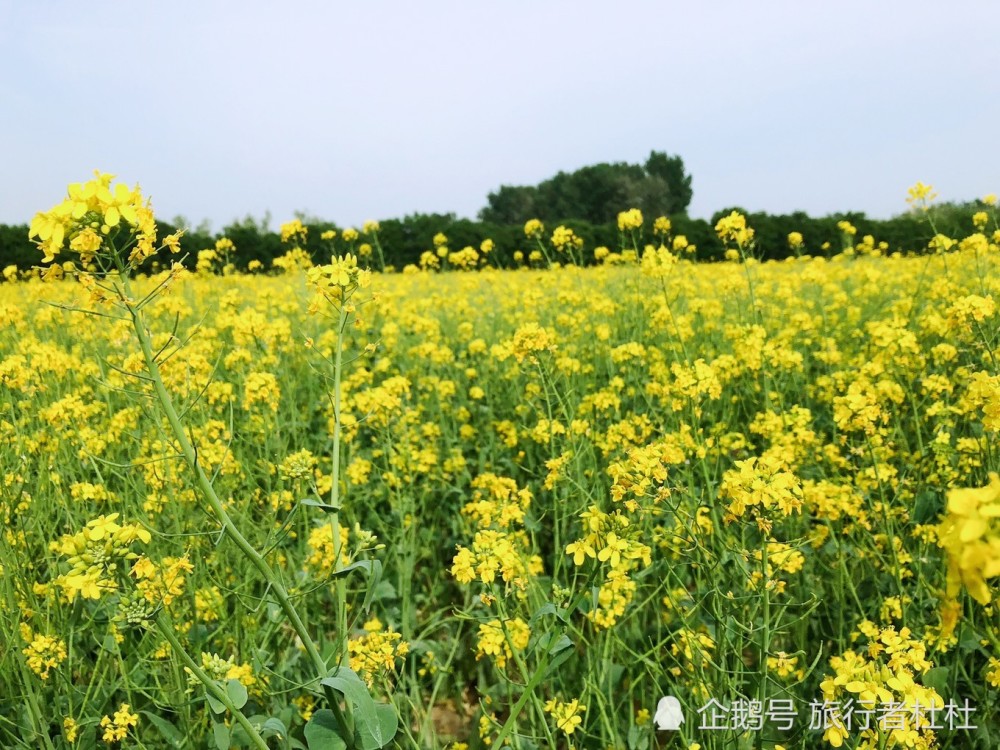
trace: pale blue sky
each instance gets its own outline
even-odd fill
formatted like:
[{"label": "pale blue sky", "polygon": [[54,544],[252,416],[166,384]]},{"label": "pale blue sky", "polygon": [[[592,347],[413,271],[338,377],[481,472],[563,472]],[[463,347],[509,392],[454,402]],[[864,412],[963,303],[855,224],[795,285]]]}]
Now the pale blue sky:
[{"label": "pale blue sky", "polygon": [[999,3],[922,1],[757,2],[253,2],[140,2],[0,0],[0,223],[20,223],[61,199],[67,183],[87,179],[95,167],[142,185],[159,216],[210,219],[217,230],[234,218],[271,211],[276,224],[300,210],[346,225],[434,210],[472,217],[500,184],[533,184],[557,172],[603,161],[642,161],[653,149],[681,155],[695,180],[691,214],[702,217],[731,204],[772,212],[862,210],[879,217],[904,211],[906,188],[918,180],[933,184],[944,199],[962,200],[1000,191],[1000,152],[995,145],[1000,113]]}]

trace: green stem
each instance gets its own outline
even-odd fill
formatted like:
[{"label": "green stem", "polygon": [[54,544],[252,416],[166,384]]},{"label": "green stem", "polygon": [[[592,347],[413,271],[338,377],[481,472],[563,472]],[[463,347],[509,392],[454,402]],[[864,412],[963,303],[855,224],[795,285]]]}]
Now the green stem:
[{"label": "green stem", "polygon": [[372,239],[378,254],[379,262],[379,270],[384,273],[386,268],[383,251],[377,232],[373,232]]},{"label": "green stem", "polygon": [[[333,539],[333,557],[332,566],[335,573],[341,569],[342,548],[340,530],[340,512],[341,508],[340,485],[341,404],[342,400],[341,388],[343,357],[343,337],[348,315],[343,308],[347,300],[342,298],[339,310],[335,351],[334,370],[334,390],[333,399],[334,421],[332,459],[332,477],[330,503],[332,507],[331,520]],[[349,653],[347,633],[346,598],[346,581],[341,577],[335,585],[336,599],[336,613],[338,629],[340,663],[349,665]]]},{"label": "green stem", "polygon": [[[129,314],[141,348],[157,399],[187,464],[195,474],[199,488],[225,532],[266,581],[307,653],[319,678],[327,676],[328,667],[295,608],[286,589],[272,568],[234,524],[197,457],[197,453],[186,432],[163,381],[142,312],[135,307],[132,301],[132,289],[125,269],[121,269],[119,293]],[[326,696],[335,714],[340,718],[339,703],[335,691],[325,687]],[[340,726],[349,749],[353,747],[353,734],[347,721]],[[350,716],[351,706],[346,704],[346,714]]]},{"label": "green stem", "polygon": [[540,235],[536,237],[536,242],[544,257],[547,265],[547,269],[551,267],[552,263],[551,259],[543,242]]},{"label": "green stem", "polygon": [[[543,704],[533,689],[529,689],[533,678],[529,679],[527,665],[513,642],[506,624],[509,617],[505,608],[502,603],[502,599],[498,598],[498,607],[501,617],[500,621],[505,639],[510,648],[512,656],[520,674],[526,685],[525,689],[545,732],[549,747],[556,747],[556,743],[545,717]],[[546,657],[543,662],[548,662]]]},{"label": "green stem", "polygon": [[[762,602],[761,650],[759,668],[760,672],[759,676],[758,697],[761,706],[767,706],[767,686],[768,666],[767,662],[771,636],[770,627],[770,598],[768,568],[768,534],[762,534],[761,551],[762,581],[763,581]],[[763,750],[763,732],[757,732],[756,737],[756,744],[757,750]]]},{"label": "green stem", "polygon": [[246,731],[255,747],[261,750],[268,750],[267,744],[240,709],[236,707],[226,692],[220,688],[216,681],[207,674],[201,668],[186,651],[175,634],[172,625],[162,611],[155,621],[156,627],[187,667],[204,686],[207,692],[226,707],[231,713],[238,724]]},{"label": "green stem", "polygon": [[24,692],[28,709],[36,739],[40,738],[48,750],[54,750],[48,731],[48,724],[43,720],[44,715],[39,706],[33,685],[32,676],[22,660],[18,658],[18,664],[24,685]]},{"label": "green stem", "polygon": [[[676,339],[681,349],[686,364],[690,365],[691,361],[678,325],[672,310],[669,300],[665,277],[660,276],[661,285],[664,298],[664,305],[670,319]],[[672,352],[676,358],[676,351],[672,350]]]},{"label": "green stem", "polygon": [[532,698],[534,691],[541,682],[548,664],[548,657],[542,659],[542,660],[531,679],[525,686],[520,697],[511,709],[508,717],[497,736],[492,743],[494,747],[502,747],[504,741],[512,731],[517,719],[527,702]]}]

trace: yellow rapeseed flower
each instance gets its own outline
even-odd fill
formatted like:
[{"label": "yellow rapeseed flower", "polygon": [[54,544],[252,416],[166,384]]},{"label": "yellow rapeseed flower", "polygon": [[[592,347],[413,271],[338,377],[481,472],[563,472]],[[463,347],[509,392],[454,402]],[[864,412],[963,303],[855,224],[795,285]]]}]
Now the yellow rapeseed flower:
[{"label": "yellow rapeseed flower", "polygon": [[1000,576],[1000,476],[991,473],[989,483],[986,487],[955,489],[948,493],[947,515],[939,527],[939,543],[948,553],[947,594],[954,599],[964,585],[975,600],[984,605],[989,604],[993,598],[988,580]]}]

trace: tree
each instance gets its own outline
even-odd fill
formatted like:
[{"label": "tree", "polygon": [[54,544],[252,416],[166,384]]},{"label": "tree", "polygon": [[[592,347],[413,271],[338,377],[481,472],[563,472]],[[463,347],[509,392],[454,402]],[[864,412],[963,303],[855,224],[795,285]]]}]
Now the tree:
[{"label": "tree", "polygon": [[650,155],[645,164],[645,171],[652,178],[658,178],[664,182],[664,194],[669,202],[669,208],[662,213],[673,214],[679,214],[685,212],[693,197],[692,180],[691,175],[686,174],[683,161],[680,156],[669,156],[663,152],[651,151]]},{"label": "tree", "polygon": [[535,207],[537,190],[535,187],[503,185],[495,192],[491,192],[488,196],[488,206],[479,212],[479,218],[484,221],[500,224],[517,224],[527,220],[525,217],[531,218],[538,214]]},{"label": "tree", "polygon": [[645,164],[603,163],[583,167],[573,172],[560,172],[535,186],[503,186],[488,195],[488,205],[478,213],[481,220],[499,224],[521,224],[532,217],[552,222],[576,219],[598,224],[612,221],[619,211],[637,207],[649,216],[684,213],[692,197],[691,176],[686,174],[682,158],[653,150]]}]

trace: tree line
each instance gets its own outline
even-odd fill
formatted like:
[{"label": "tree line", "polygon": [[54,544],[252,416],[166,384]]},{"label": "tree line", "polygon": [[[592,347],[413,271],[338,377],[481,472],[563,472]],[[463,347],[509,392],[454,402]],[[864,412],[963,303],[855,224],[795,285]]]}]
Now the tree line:
[{"label": "tree line", "polygon": [[[737,206],[721,209],[708,220],[689,217],[686,212],[693,194],[690,177],[680,157],[654,151],[643,164],[597,164],[558,174],[534,186],[502,186],[490,195],[476,220],[460,218],[453,214],[419,214],[379,221],[378,240],[385,265],[398,270],[420,262],[422,254],[443,244],[452,252],[468,247],[479,248],[485,239],[493,242],[489,263],[503,267],[517,266],[538,246],[525,236],[524,225],[530,218],[544,221],[546,238],[561,224],[584,240],[583,262],[594,262],[594,249],[604,247],[616,252],[624,240],[617,223],[618,212],[638,207],[645,221],[636,238],[640,244],[659,244],[662,238],[652,232],[654,220],[661,215],[670,219],[672,237],[682,236],[696,250],[687,257],[704,261],[721,260],[725,249],[713,230],[717,220],[735,210],[744,214],[755,232],[757,256],[763,259],[781,259],[794,254],[831,255],[869,236],[887,252],[916,252],[924,249],[934,233],[926,214],[906,213],[887,220],[873,219],[855,211],[814,218],[802,212],[775,214],[745,211]],[[271,269],[274,261],[290,249],[268,222],[247,217],[213,233],[207,227],[185,228],[179,256],[153,259],[163,263],[179,259],[190,268],[196,267],[199,250],[213,249],[222,237],[234,244],[226,260],[241,270],[249,268]],[[339,253],[360,249],[372,239],[363,234],[353,241],[344,242],[344,226],[300,216],[308,232],[299,245],[318,263],[327,261],[333,247]],[[39,264],[40,254],[28,237],[27,225],[0,225],[0,269],[25,271]],[[942,204],[931,209],[937,231],[958,239],[972,233],[971,215],[977,208],[976,204]],[[161,237],[180,229],[177,223],[158,221]],[[802,235],[801,248],[790,247],[788,237],[793,231]],[[845,220],[857,230],[855,236],[845,236],[843,229]],[[321,237],[332,231],[338,233],[332,245]]]},{"label": "tree line", "polygon": [[[865,235],[871,235],[876,243],[885,242],[887,252],[920,252],[934,234],[923,217],[906,215],[886,220],[869,219],[862,213],[847,213],[818,218],[799,213],[784,215],[744,212],[755,233],[758,258],[782,259],[795,254],[787,239],[790,232],[799,232],[803,237],[802,254],[831,255],[841,251],[845,238],[838,224],[846,220],[858,230],[853,241],[859,244]],[[516,267],[515,253],[521,251],[526,258],[536,245],[524,236],[523,225],[505,225],[459,218],[452,214],[415,214],[404,218],[380,221],[379,238],[387,265],[399,270],[410,264],[418,264],[423,252],[434,249],[433,237],[443,234],[451,251],[468,246],[479,248],[484,239],[493,240],[492,262],[502,267]],[[213,248],[218,239],[225,237],[235,244],[229,260],[243,271],[255,260],[266,270],[289,249],[278,232],[257,223],[242,220],[214,233],[188,231],[181,237],[181,253],[173,258],[161,252],[160,262],[179,260],[194,269],[198,251]],[[718,212],[708,221],[683,215],[670,215],[673,236],[682,235],[697,248],[690,258],[703,261],[721,260],[725,249],[714,233],[715,221],[740,207],[734,207]],[[22,272],[40,264],[41,256],[35,245],[28,240],[28,225],[0,225],[0,268],[14,266]],[[559,222],[584,240],[584,259],[591,263],[594,249],[602,246],[616,252],[621,238],[616,221],[594,224],[574,218]],[[340,235],[342,229],[331,223],[306,222],[307,240],[299,244],[318,262],[328,262],[329,246],[319,239],[323,231],[334,230]],[[954,206],[953,221],[937,222],[939,232],[958,239],[973,232],[969,218],[975,209],[974,205]],[[660,241],[651,234],[652,217],[648,216],[640,242],[656,245]],[[178,229],[163,221],[157,222],[162,236]],[[342,241],[334,240],[341,253],[349,249]],[[546,223],[546,232],[550,234],[557,224]],[[362,235],[355,248],[366,240]]]}]

